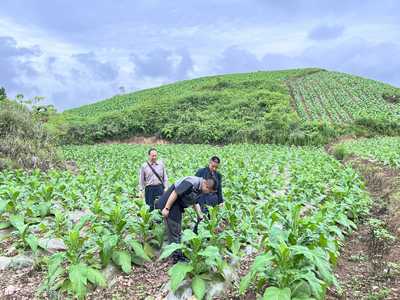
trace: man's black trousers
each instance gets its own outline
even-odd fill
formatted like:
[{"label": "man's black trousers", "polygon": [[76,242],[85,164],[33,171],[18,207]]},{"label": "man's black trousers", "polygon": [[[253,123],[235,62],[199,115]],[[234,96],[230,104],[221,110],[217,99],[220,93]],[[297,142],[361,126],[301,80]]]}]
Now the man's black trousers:
[{"label": "man's black trousers", "polygon": [[146,204],[150,207],[150,211],[154,210],[154,207],[155,199],[163,194],[163,187],[160,183],[160,185],[148,186],[146,186],[145,191],[145,200]]},{"label": "man's black trousers", "polygon": [[[181,229],[182,218],[184,209],[180,203],[179,196],[174,203],[170,208],[168,217],[165,221],[167,230],[168,238],[168,243],[180,243]],[[175,187],[173,184],[160,198],[156,204],[156,208],[162,210],[165,206],[171,193],[174,191]]]}]

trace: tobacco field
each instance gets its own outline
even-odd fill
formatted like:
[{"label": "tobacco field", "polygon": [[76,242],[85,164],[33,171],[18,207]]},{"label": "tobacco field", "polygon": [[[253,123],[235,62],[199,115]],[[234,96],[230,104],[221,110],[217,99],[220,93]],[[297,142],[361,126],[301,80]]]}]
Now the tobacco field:
[{"label": "tobacco field", "polygon": [[[333,271],[346,235],[355,229],[357,220],[368,212],[370,199],[359,176],[355,171],[342,165],[320,148],[246,144],[220,147],[201,145],[164,145],[159,147],[159,155],[166,164],[171,183],[183,176],[193,175],[197,169],[205,165],[211,155],[218,154],[222,160],[222,169],[225,206],[211,209],[210,218],[200,224],[198,234],[193,233],[194,213],[190,208],[185,214],[182,244],[165,245],[164,240],[164,228],[159,211],[149,213],[143,201],[137,198],[138,168],[146,158],[146,146],[115,145],[67,146],[63,148],[65,159],[76,161],[78,167],[72,171],[51,170],[47,173],[36,171],[4,171],[0,173],[0,219],[1,237],[0,256],[23,254],[32,258],[37,266],[46,274],[36,292],[36,296],[56,299],[69,296],[83,299],[91,289],[107,289],[108,283],[103,272],[107,265],[114,264],[124,273],[128,274],[152,261],[168,259],[173,250],[180,249],[189,258],[188,262],[175,264],[168,270],[171,291],[176,291],[184,280],[189,282],[197,300],[209,297],[209,283],[217,281],[224,281],[227,269],[246,259],[245,247],[254,249],[255,256],[246,275],[235,282],[233,287],[239,296],[251,290],[263,299],[324,299],[329,286],[340,288]],[[48,251],[48,241],[58,241],[60,251]]]}]

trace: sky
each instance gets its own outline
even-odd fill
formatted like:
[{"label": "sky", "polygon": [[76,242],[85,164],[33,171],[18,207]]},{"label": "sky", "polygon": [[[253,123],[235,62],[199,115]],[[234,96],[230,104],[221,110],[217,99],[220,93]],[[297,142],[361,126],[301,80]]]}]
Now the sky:
[{"label": "sky", "polygon": [[291,0],[282,1],[264,0],[205,0],[175,1],[147,0],[143,1],[121,0],[0,0],[0,85],[5,87],[10,98],[22,93],[26,99],[42,95],[46,104],[53,104],[60,111],[101,100],[122,92],[130,92],[180,80],[218,74],[307,67],[319,67],[358,75],[386,82],[400,87],[400,1],[349,0],[345,1]]}]

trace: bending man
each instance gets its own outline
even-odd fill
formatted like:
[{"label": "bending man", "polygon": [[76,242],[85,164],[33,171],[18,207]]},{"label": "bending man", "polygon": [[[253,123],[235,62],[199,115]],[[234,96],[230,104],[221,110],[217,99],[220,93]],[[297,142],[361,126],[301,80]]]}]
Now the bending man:
[{"label": "bending man", "polygon": [[[179,243],[181,234],[182,220],[184,209],[190,206],[193,206],[200,221],[203,218],[200,206],[198,203],[198,199],[201,194],[209,193],[215,191],[216,182],[214,178],[205,179],[193,176],[188,176],[179,180],[168,189],[160,198],[156,204],[156,208],[161,210],[166,222],[168,238],[168,243]],[[176,252],[173,257],[175,261],[183,259],[182,255]]]}]

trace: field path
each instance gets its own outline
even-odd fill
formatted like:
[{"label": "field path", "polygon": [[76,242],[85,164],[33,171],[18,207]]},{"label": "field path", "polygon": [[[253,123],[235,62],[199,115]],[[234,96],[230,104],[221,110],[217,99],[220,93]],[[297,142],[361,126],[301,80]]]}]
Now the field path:
[{"label": "field path", "polygon": [[[368,160],[362,159],[355,156],[351,156],[343,161],[345,165],[354,168],[365,179],[366,187],[373,199],[373,203],[368,217],[358,225],[358,229],[349,236],[341,252],[335,272],[343,290],[342,293],[330,288],[327,299],[387,299],[391,300],[400,299],[400,258],[400,170],[389,168]],[[392,243],[379,241],[375,237],[368,222],[370,218],[383,221],[389,231],[397,239]],[[335,145],[346,140],[353,139],[350,137],[344,137],[335,143],[326,146],[327,153],[333,154]]]}]

